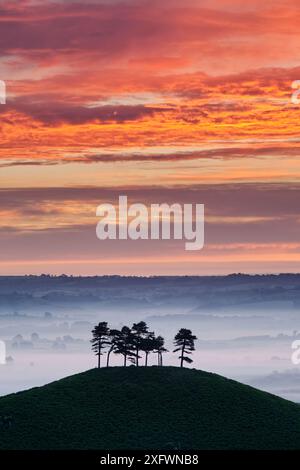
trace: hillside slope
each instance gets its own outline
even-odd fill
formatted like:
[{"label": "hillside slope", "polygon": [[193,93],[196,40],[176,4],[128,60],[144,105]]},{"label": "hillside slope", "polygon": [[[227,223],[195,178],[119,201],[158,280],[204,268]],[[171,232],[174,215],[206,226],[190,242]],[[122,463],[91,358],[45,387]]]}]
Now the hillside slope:
[{"label": "hillside slope", "polygon": [[[300,448],[300,406],[277,397],[214,374],[193,370],[170,367],[126,368],[115,367],[101,370],[95,369],[37,388],[0,398],[0,449],[162,449],[269,449]],[[3,417],[11,416],[11,423],[7,423]]]}]

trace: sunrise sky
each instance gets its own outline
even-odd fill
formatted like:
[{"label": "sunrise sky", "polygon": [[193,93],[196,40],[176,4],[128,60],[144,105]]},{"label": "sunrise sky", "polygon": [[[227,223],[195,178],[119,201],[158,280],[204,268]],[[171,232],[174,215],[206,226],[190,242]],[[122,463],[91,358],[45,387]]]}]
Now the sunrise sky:
[{"label": "sunrise sky", "polygon": [[[60,273],[73,274],[219,274],[237,272],[299,272],[300,252],[300,105],[291,104],[292,82],[300,79],[300,3],[295,0],[150,0],[86,0],[25,0],[11,1],[1,0],[0,5],[0,78],[7,84],[7,104],[0,107],[0,274]],[[189,202],[205,204],[205,248],[198,252],[185,252],[182,242],[102,242],[96,239],[96,206],[103,202],[116,202],[119,194],[126,194],[131,202]]]}]

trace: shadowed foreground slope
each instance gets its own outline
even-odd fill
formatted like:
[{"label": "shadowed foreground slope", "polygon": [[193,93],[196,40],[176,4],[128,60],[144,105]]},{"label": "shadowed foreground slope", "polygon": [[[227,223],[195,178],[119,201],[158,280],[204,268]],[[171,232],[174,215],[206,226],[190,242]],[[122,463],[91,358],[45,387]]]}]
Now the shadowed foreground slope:
[{"label": "shadowed foreground slope", "polygon": [[12,416],[11,425],[0,424],[0,449],[132,449],[136,448],[151,449],[202,449],[247,448],[265,449],[276,448],[300,448],[300,406],[277,397],[214,374],[199,371],[171,367],[125,368],[114,367],[100,370],[95,369],[54,382],[48,385],[0,398],[0,416]]}]

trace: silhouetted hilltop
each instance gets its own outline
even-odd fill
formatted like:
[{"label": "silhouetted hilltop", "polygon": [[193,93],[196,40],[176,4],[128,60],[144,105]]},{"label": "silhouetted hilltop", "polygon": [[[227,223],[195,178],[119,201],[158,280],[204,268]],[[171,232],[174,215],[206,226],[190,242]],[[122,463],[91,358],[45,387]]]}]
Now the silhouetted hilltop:
[{"label": "silhouetted hilltop", "polygon": [[296,404],[220,376],[202,371],[169,367],[126,367],[114,367],[106,369],[95,369],[54,382],[48,385],[0,398],[0,449],[192,449],[275,449],[300,448],[300,407]]}]

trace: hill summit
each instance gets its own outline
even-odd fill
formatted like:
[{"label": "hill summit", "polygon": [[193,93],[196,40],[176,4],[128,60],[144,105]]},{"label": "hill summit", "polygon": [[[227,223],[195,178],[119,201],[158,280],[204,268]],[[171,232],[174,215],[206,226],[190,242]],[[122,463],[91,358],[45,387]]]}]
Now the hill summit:
[{"label": "hill summit", "polygon": [[33,389],[0,398],[0,449],[155,449],[159,450],[170,449],[277,449],[300,448],[300,406],[280,398],[218,375],[197,370],[171,367],[113,367],[105,369],[94,369]]}]

